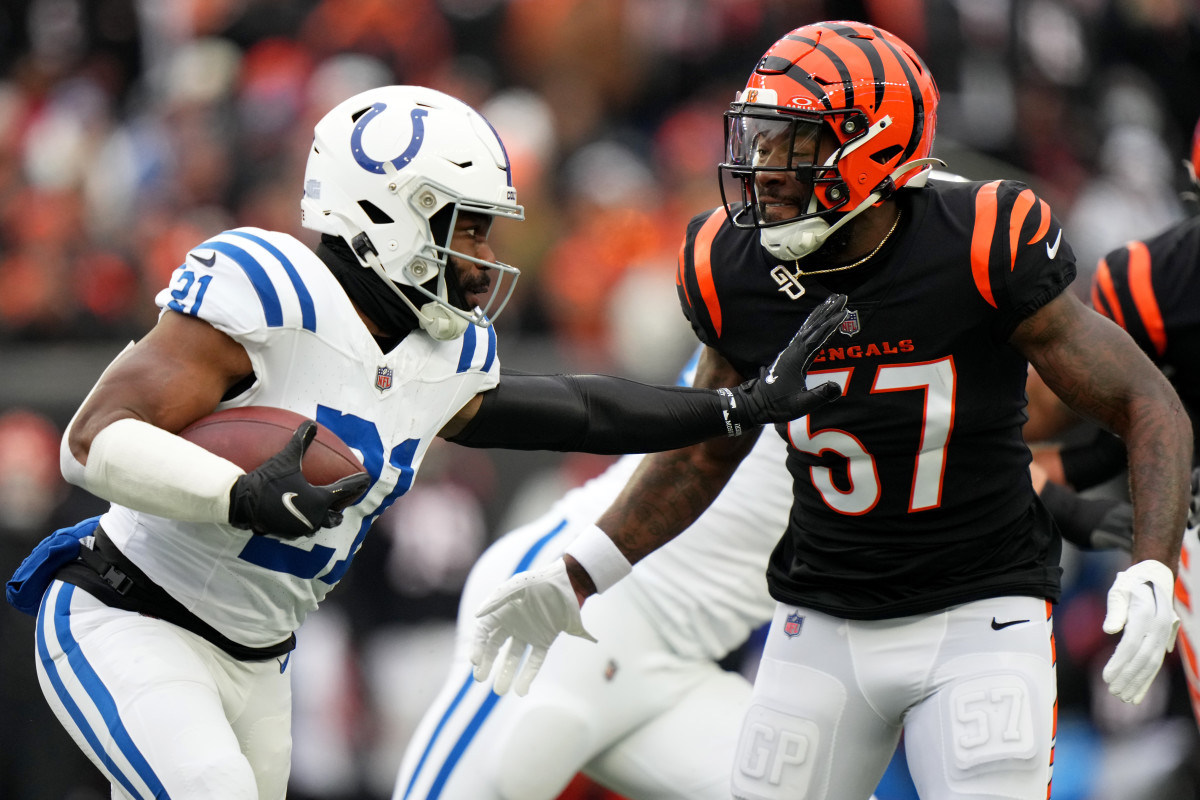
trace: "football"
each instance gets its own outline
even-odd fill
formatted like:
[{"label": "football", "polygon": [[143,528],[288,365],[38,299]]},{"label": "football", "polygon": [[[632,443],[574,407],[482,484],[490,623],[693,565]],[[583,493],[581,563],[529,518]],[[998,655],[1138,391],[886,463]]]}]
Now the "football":
[{"label": "football", "polygon": [[[219,411],[198,420],[181,431],[179,435],[213,453],[227,459],[249,473],[283,448],[306,417],[293,411],[265,406],[248,406]],[[355,453],[330,430],[318,423],[317,434],[301,461],[302,473],[311,484],[322,486],[362,471],[363,467]]]}]

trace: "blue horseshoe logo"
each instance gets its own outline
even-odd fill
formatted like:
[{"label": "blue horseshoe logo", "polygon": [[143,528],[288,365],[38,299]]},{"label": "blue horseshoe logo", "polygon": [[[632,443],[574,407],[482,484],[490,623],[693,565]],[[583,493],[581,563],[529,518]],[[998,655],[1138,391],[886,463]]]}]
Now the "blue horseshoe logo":
[{"label": "blue horseshoe logo", "polygon": [[[357,163],[370,172],[378,174],[385,174],[384,162],[371,159],[362,151],[362,135],[367,124],[387,107],[385,103],[377,102],[359,118],[351,136],[352,152]],[[424,128],[423,119],[429,114],[426,109],[415,108],[410,113],[413,130],[412,137],[407,147],[402,154],[390,162],[397,170],[402,169],[409,164],[419,151],[424,141]]]}]

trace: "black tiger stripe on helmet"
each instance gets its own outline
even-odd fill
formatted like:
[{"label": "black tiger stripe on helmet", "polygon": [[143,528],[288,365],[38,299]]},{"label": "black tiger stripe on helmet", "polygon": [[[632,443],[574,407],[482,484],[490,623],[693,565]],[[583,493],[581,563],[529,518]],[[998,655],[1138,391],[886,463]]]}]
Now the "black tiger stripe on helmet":
[{"label": "black tiger stripe on helmet", "polygon": [[[848,195],[847,207],[853,207],[881,185],[896,168],[911,160],[930,157],[934,138],[939,90],[923,61],[905,42],[881,28],[851,21],[831,21],[802,26],[782,36],[760,60],[745,88],[770,89],[777,113],[819,117],[828,124],[844,152],[836,166]],[[843,129],[843,120],[852,110],[864,114],[867,125]],[[903,186],[919,173],[914,171],[895,179],[895,187]],[[878,124],[887,116],[888,124]]]}]

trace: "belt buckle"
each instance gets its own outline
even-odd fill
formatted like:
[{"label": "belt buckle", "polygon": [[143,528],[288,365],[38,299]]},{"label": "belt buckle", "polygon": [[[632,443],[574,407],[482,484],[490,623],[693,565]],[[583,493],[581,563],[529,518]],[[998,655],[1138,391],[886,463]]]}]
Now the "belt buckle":
[{"label": "belt buckle", "polygon": [[118,568],[109,564],[102,574],[100,574],[101,579],[110,585],[120,595],[125,596],[133,586],[133,580]]}]

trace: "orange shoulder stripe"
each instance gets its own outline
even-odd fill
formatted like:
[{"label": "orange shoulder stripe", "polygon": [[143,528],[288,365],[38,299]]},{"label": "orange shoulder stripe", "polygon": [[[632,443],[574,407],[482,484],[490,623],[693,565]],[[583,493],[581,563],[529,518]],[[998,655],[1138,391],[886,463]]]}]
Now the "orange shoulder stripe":
[{"label": "orange shoulder stripe", "polygon": [[1027,189],[1019,194],[1014,204],[1010,224],[1010,271],[1014,270],[1020,231],[1032,206],[1036,199],[1040,214],[1039,226],[1035,232],[1025,244],[1031,245],[1043,238],[1049,229],[1051,218],[1048,204],[1043,200],[1039,198],[1031,190]]},{"label": "orange shoulder stripe", "polygon": [[1027,245],[1031,245],[1045,236],[1049,229],[1051,220],[1051,215],[1049,207],[1045,200],[1038,198],[1040,215],[1041,214],[1039,226],[1032,237],[1028,240]]},{"label": "orange shoulder stripe", "polygon": [[[1010,248],[1010,271],[1014,271],[1020,232],[1027,215],[1035,200],[1035,194],[1030,190],[1026,189],[1019,194],[1015,201],[1010,221],[1010,234],[1009,238]],[[1028,243],[1036,241],[1036,237]]]},{"label": "orange shoulder stripe", "polygon": [[[1100,259],[1093,281],[1092,298],[1093,308],[1100,313],[1108,316],[1122,328],[1126,328],[1123,312],[1117,297],[1109,266],[1105,258]],[[1105,302],[1103,306],[1099,301],[1101,295]]]},{"label": "orange shoulder stripe", "polygon": [[1147,246],[1141,241],[1132,241],[1127,246],[1130,254],[1129,265],[1129,284],[1134,303],[1143,324],[1158,355],[1162,356],[1166,347],[1166,334],[1164,324],[1151,282],[1151,259]]},{"label": "orange shoulder stripe", "polygon": [[694,265],[697,283],[717,336],[721,336],[722,316],[712,273],[711,250],[715,236],[726,216],[724,208],[715,210],[697,232],[694,248]]},{"label": "orange shoulder stripe", "polygon": [[998,213],[996,194],[1000,181],[994,181],[983,185],[976,196],[976,217],[972,234],[971,249],[971,264],[973,277],[978,290],[983,298],[994,308],[998,307],[991,291],[989,276],[989,260],[991,244],[994,235]]}]

